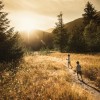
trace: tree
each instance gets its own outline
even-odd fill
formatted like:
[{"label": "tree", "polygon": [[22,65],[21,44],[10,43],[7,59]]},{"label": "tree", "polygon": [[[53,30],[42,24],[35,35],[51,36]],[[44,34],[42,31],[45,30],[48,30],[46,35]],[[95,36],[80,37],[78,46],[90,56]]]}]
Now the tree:
[{"label": "tree", "polygon": [[94,5],[89,2],[88,1],[84,10],[86,12],[83,14],[84,22],[85,25],[89,24],[90,21],[94,19],[95,19],[96,10],[95,9],[93,6]]},{"label": "tree", "polygon": [[57,17],[58,17],[58,23],[56,23],[56,27],[54,31],[53,30],[54,38],[54,46],[60,50],[62,52],[66,51],[67,44],[68,40],[67,39],[68,37],[67,32],[64,28],[64,26],[62,16],[64,14],[60,13]]},{"label": "tree", "polygon": [[97,13],[95,9],[91,3],[89,2],[87,2],[86,7],[84,10],[85,12],[85,14],[83,14],[84,22],[85,22],[85,26],[83,34],[84,38],[86,42],[85,42],[87,46],[87,51],[90,52],[100,52],[100,19],[99,12]]},{"label": "tree", "polygon": [[9,24],[10,24],[10,22],[7,17],[8,13],[4,12],[3,11],[4,6],[1,0],[0,3],[0,62],[6,61],[7,62],[15,61],[21,58],[22,57],[24,52],[23,53],[23,48],[21,44],[21,40],[20,36],[18,32],[14,32],[14,28],[11,28]]},{"label": "tree", "polygon": [[81,28],[74,27],[74,29],[70,35],[69,37],[68,46],[70,52],[85,52],[86,51],[86,47],[84,38],[83,33],[83,27],[79,27]]},{"label": "tree", "polygon": [[84,34],[85,39],[88,49],[89,52],[100,52],[100,24],[99,26],[96,22],[92,21],[91,20],[90,24],[89,24],[85,27]]},{"label": "tree", "polygon": [[96,13],[95,16],[95,20],[93,20],[95,24],[96,23],[99,27],[100,25],[100,11]]}]

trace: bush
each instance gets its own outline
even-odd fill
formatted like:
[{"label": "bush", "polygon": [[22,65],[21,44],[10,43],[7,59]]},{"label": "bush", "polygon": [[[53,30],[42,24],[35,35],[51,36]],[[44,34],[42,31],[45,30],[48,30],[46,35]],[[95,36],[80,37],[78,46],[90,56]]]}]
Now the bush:
[{"label": "bush", "polygon": [[85,77],[89,78],[91,81],[95,81],[97,78],[97,72],[98,74],[97,68],[93,67],[90,67],[86,69],[85,68],[84,73]]},{"label": "bush", "polygon": [[96,82],[96,86],[99,87],[100,90],[100,77],[97,77]]}]

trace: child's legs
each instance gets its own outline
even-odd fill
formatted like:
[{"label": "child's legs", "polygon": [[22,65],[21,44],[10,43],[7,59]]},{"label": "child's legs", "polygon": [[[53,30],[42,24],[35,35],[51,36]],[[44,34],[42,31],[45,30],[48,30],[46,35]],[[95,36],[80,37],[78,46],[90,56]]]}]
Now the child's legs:
[{"label": "child's legs", "polygon": [[79,73],[77,71],[77,76],[79,79]]},{"label": "child's legs", "polygon": [[73,68],[71,64],[71,61],[69,65],[72,67],[70,68]]},{"label": "child's legs", "polygon": [[78,73],[80,76],[82,80],[82,72],[80,71]]},{"label": "child's legs", "polygon": [[81,80],[82,78],[82,72],[80,72]]},{"label": "child's legs", "polygon": [[69,69],[70,62],[68,62],[68,67]]}]

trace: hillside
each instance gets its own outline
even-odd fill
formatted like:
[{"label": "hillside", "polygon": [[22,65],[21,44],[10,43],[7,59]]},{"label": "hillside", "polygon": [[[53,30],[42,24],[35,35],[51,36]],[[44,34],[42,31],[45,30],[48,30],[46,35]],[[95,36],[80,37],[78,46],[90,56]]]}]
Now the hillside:
[{"label": "hillside", "polygon": [[[36,30],[32,31],[31,34],[30,32],[28,37],[28,33],[25,32],[21,33],[25,43],[27,45],[32,49],[34,50],[38,50],[42,48],[40,47],[46,47],[51,48],[52,47],[51,42],[52,44],[52,34],[51,34],[48,32],[40,30]],[[26,34],[26,35],[25,36],[25,34]]]},{"label": "hillside", "polygon": [[[70,32],[78,28],[84,27],[83,26],[83,18],[79,18],[77,19],[76,19],[68,23],[66,23],[64,27],[66,28],[64,29],[66,29]],[[97,13],[96,15],[100,18],[100,11],[98,12]]]},{"label": "hillside", "polygon": [[64,27],[65,27],[65,30],[66,28],[69,32],[75,30],[73,29],[83,27],[83,18],[79,18],[75,20],[68,23],[66,23]]},{"label": "hillside", "polygon": [[51,28],[47,30],[45,31],[51,33],[52,33],[54,29],[55,28]]}]

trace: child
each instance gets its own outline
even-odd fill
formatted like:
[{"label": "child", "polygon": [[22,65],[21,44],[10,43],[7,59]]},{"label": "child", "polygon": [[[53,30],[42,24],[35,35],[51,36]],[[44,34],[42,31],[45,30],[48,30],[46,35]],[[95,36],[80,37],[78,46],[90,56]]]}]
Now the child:
[{"label": "child", "polygon": [[79,61],[77,61],[76,64],[77,64],[76,69],[78,79],[79,79],[79,75],[80,75],[82,80],[83,82],[82,76],[81,65],[80,66]]},{"label": "child", "polygon": [[70,59],[70,54],[68,54],[68,59],[65,60],[68,60],[68,69],[69,67],[70,65],[72,69],[72,67]]}]

